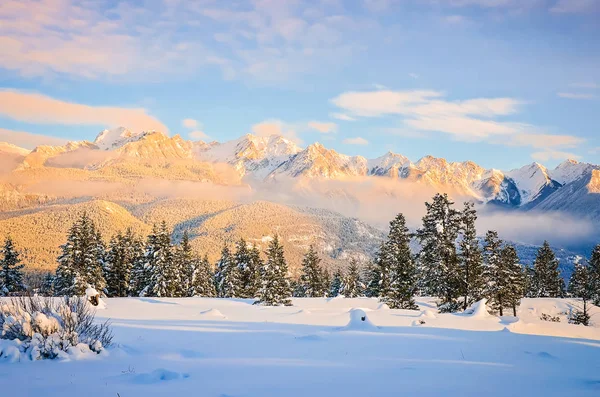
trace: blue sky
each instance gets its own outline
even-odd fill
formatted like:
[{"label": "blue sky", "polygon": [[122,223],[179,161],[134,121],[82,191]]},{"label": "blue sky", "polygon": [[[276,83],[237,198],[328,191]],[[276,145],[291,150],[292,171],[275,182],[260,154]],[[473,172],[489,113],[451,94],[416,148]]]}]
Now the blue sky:
[{"label": "blue sky", "polygon": [[599,164],[600,160],[600,0],[325,0],[187,1],[169,0],[143,1],[4,0],[0,12],[0,139],[28,147],[70,139],[93,139],[102,128],[123,125],[133,129],[159,129],[188,138],[225,141],[249,132],[266,135],[276,131],[304,145],[317,141],[344,153],[376,157],[391,149],[414,160],[428,154],[454,161],[473,160],[486,167],[510,169],[536,160],[552,167],[568,157]]}]

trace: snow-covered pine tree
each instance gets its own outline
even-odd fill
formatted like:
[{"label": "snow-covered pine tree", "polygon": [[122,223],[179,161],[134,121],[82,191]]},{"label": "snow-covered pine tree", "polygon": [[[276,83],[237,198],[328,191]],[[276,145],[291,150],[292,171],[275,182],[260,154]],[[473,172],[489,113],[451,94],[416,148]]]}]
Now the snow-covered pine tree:
[{"label": "snow-covered pine tree", "polygon": [[9,235],[5,240],[4,246],[0,252],[0,296],[7,296],[19,294],[26,290],[26,287],[23,281],[23,274],[22,270],[24,266],[19,258],[20,254],[15,248],[11,237]]},{"label": "snow-covered pine tree", "polygon": [[492,307],[495,307],[499,311],[501,316],[504,315],[504,307],[511,307],[515,317],[517,314],[517,307],[525,293],[525,276],[515,247],[511,245],[505,245],[500,252],[500,268],[497,273],[497,277],[495,291],[496,295],[492,300]]},{"label": "snow-covered pine tree", "polygon": [[217,267],[215,275],[215,283],[218,297],[223,298],[239,297],[241,290],[240,274],[233,257],[228,246],[226,244],[221,251],[221,256],[217,264]]},{"label": "snow-covered pine tree", "polygon": [[586,326],[590,324],[589,302],[594,296],[595,291],[590,267],[584,264],[578,263],[575,268],[569,280],[568,291],[571,296],[582,300],[582,307],[571,314],[571,322],[577,324],[582,324]]},{"label": "snow-covered pine tree", "polygon": [[44,277],[43,281],[40,288],[40,295],[45,297],[49,297],[54,295],[54,275],[50,272],[48,272]]},{"label": "snow-covered pine tree", "polygon": [[326,268],[322,267],[321,270],[321,278],[322,282],[321,289],[322,295],[321,293],[320,297],[327,297],[329,296],[331,283],[332,282],[330,273]]},{"label": "snow-covered pine tree", "polygon": [[77,261],[76,254],[79,250],[79,222],[75,222],[70,228],[67,236],[67,240],[64,244],[60,246],[61,252],[57,259],[58,264],[54,280],[54,294],[57,296],[72,296],[74,293],[76,280],[80,280],[80,270]]},{"label": "snow-covered pine tree", "polygon": [[185,230],[180,243],[174,250],[174,255],[175,267],[177,268],[179,277],[178,284],[175,292],[176,296],[183,297],[190,297],[195,295],[194,286],[193,288],[196,271],[200,264],[200,259],[194,255],[190,242],[187,230]]},{"label": "snow-covered pine tree", "polygon": [[520,262],[516,248],[511,245],[506,245],[501,252],[502,267],[506,276],[506,291],[504,295],[506,306],[512,308],[513,312],[513,316],[517,317],[517,308],[520,304],[520,300],[525,296],[526,288],[526,274]]},{"label": "snow-covered pine tree", "polygon": [[363,271],[363,280],[365,280],[365,297],[379,297],[380,272],[375,264],[371,262],[367,265]]},{"label": "snow-covered pine tree", "polygon": [[591,282],[593,293],[591,299],[596,306],[600,306],[600,243],[594,249],[590,258],[589,263],[589,270]]},{"label": "snow-covered pine tree", "polygon": [[354,257],[350,261],[349,266],[342,280],[340,290],[340,294],[347,298],[354,298],[364,296],[364,286],[360,279],[360,275],[358,262]]},{"label": "snow-covered pine tree", "polygon": [[417,269],[410,249],[410,234],[403,214],[398,214],[390,223],[390,229],[387,239],[384,244],[384,248],[380,252],[378,262],[382,263],[389,275],[389,283],[386,291],[384,290],[381,295],[381,300],[389,305],[389,307],[395,309],[419,309],[415,303],[414,298],[417,289],[416,282]]},{"label": "snow-covered pine tree", "polygon": [[263,265],[259,248],[255,244],[250,251],[250,268],[249,272],[252,276],[251,280],[248,285],[247,295],[252,298],[256,297],[261,286],[261,276],[260,272]]},{"label": "snow-covered pine tree", "polygon": [[120,232],[111,239],[106,255],[104,270],[107,287],[107,296],[124,297],[129,296],[131,289],[133,268],[143,260],[141,243],[129,227],[124,234]]},{"label": "snow-covered pine tree", "polygon": [[173,297],[178,295],[180,278],[179,269],[174,259],[173,248],[171,242],[171,234],[164,220],[159,228],[156,238],[156,244],[151,261],[151,295],[159,297]]},{"label": "snow-covered pine tree", "polygon": [[194,274],[192,278],[192,283],[190,292],[190,296],[202,296],[212,298],[216,296],[213,274],[210,263],[207,256],[205,255],[201,260],[196,261],[197,266],[194,269]]},{"label": "snow-covered pine tree", "polygon": [[105,287],[105,282],[103,274],[104,249],[104,245],[94,223],[84,212],[81,216],[72,226],[67,237],[67,242],[61,246],[62,253],[58,256],[58,264],[55,281],[55,294],[60,295],[83,295],[89,285],[99,291],[103,291]]},{"label": "snow-covered pine tree", "polygon": [[132,273],[130,283],[130,293],[134,296],[151,296],[153,287],[151,284],[152,282],[152,274],[154,273],[155,255],[158,249],[158,235],[159,231],[157,225],[154,223],[151,233],[147,236],[145,245],[143,249],[142,255],[139,255],[137,260],[133,264]]},{"label": "snow-covered pine tree", "polygon": [[502,264],[502,247],[503,243],[500,239],[496,231],[491,230],[486,233],[484,241],[483,253],[484,263],[484,269],[485,287],[483,294],[494,308],[502,310],[502,294],[504,293],[505,283],[506,282]]},{"label": "snow-covered pine tree", "polygon": [[252,298],[255,294],[255,270],[252,265],[251,248],[250,250],[245,239],[241,238],[235,245],[236,249],[233,259],[239,276],[239,296],[245,298]]},{"label": "snow-covered pine tree", "polygon": [[303,259],[298,291],[300,296],[305,297],[323,297],[323,289],[322,270],[320,265],[321,260],[311,244]]},{"label": "snow-covered pine tree", "polygon": [[292,292],[288,275],[288,268],[284,253],[283,247],[279,241],[279,238],[276,234],[269,244],[266,254],[267,258],[261,269],[261,287],[258,292],[259,300],[255,303],[267,306],[272,306],[291,305],[290,299]]},{"label": "snow-covered pine tree", "polygon": [[340,270],[339,269],[334,272],[333,277],[330,284],[329,293],[329,297],[336,297],[340,295],[343,277],[343,276]]},{"label": "snow-covered pine tree", "polygon": [[390,286],[390,263],[384,259],[391,255],[388,253],[389,247],[386,242],[382,242],[374,260],[371,278],[370,281],[372,293],[377,294],[373,296],[385,297],[389,294]]},{"label": "snow-covered pine tree", "polygon": [[421,290],[426,294],[439,297],[441,301],[440,310],[446,312],[457,311],[460,307],[458,300],[461,294],[456,243],[460,228],[460,213],[452,207],[454,203],[448,198],[447,194],[435,194],[432,203],[426,203],[427,212],[423,219],[423,226],[417,231],[416,236],[422,247],[418,257],[421,279]]},{"label": "snow-covered pine tree", "polygon": [[551,297],[555,298],[560,297],[564,297],[565,289],[564,281],[561,276],[558,268],[559,262],[556,258],[555,254],[546,240],[543,245],[538,251],[534,264],[534,275],[533,284],[535,297]]},{"label": "snow-covered pine tree", "polygon": [[461,294],[463,298],[462,306],[465,311],[468,306],[482,298],[485,287],[483,260],[475,225],[477,218],[477,214],[473,203],[465,202],[461,216],[459,264],[461,283]]}]

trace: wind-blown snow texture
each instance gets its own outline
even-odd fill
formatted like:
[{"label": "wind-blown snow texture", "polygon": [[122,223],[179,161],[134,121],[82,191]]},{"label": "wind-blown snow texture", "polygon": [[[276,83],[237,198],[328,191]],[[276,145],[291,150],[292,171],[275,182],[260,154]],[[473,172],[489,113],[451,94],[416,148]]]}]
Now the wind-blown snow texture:
[{"label": "wind-blown snow texture", "polygon": [[[324,396],[597,396],[600,392],[600,328],[566,325],[564,312],[568,311],[574,301],[551,299],[524,299],[519,318],[485,315],[485,304],[479,303],[476,314],[433,314],[434,306],[430,299],[418,299],[421,311],[390,310],[373,298],[295,299],[293,307],[254,307],[251,300],[122,298],[106,300],[106,309],[98,312],[98,322],[112,317],[116,345],[105,355],[78,361],[11,362],[0,359],[0,382],[4,394],[12,396],[122,396],[186,396],[191,395],[215,397]],[[541,313],[560,316],[563,323],[552,323],[539,320]],[[593,318],[600,323],[600,313]]]}]

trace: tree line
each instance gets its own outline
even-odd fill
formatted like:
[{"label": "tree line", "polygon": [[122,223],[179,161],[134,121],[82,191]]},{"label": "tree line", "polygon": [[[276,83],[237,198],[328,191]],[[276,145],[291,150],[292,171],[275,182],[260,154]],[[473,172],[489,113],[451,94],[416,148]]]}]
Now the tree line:
[{"label": "tree line", "polygon": [[[211,264],[206,255],[202,256],[192,250],[187,232],[178,244],[173,243],[166,222],[154,227],[144,241],[128,229],[115,235],[105,244],[95,224],[84,212],[71,227],[65,243],[61,247],[56,273],[47,275],[40,291],[44,295],[82,295],[90,286],[110,297],[141,296],[168,297],[187,297],[191,296],[257,298],[258,303],[268,305],[290,305],[290,297],[334,297],[340,295],[347,297],[377,297],[391,308],[416,309],[415,296],[433,296],[439,298],[439,309],[444,312],[464,310],[479,299],[486,298],[494,310],[503,315],[506,308],[515,313],[521,297],[563,297],[567,295],[582,299],[584,305],[580,320],[589,322],[588,302],[600,303],[600,245],[595,248],[588,264],[577,264],[567,290],[558,270],[558,261],[548,242],[539,248],[533,267],[522,267],[515,247],[502,241],[496,231],[488,231],[481,242],[475,227],[477,216],[473,203],[465,203],[461,210],[457,210],[446,194],[437,194],[427,204],[421,227],[411,234],[401,213],[390,222],[389,232],[371,263],[363,264],[351,258],[346,270],[337,269],[332,275],[323,266],[315,249],[311,246],[303,258],[300,277],[296,280],[290,279],[283,247],[277,235],[270,241],[265,253],[241,239],[231,247],[225,245],[216,264]],[[0,264],[0,294],[16,294],[25,289],[19,255],[9,236],[5,243]]]}]

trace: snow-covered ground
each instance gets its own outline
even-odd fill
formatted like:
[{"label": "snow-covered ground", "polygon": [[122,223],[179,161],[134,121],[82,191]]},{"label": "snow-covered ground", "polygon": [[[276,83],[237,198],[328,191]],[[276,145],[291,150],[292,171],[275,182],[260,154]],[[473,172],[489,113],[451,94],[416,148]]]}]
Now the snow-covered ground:
[{"label": "snow-covered ground", "polygon": [[[477,307],[469,314],[438,314],[432,300],[418,299],[421,311],[391,310],[374,299],[294,299],[292,307],[260,307],[247,300],[197,299],[116,298],[105,300],[106,308],[97,312],[98,321],[112,319],[116,344],[103,355],[83,355],[79,360],[10,362],[0,359],[0,391],[8,396],[122,396],[206,396],[210,397],[333,396],[600,396],[600,328],[568,325],[565,315],[574,301],[553,299],[524,299],[518,317],[494,317]],[[562,318],[560,323],[540,321],[541,313]],[[591,318],[600,325],[600,313]]]}]

